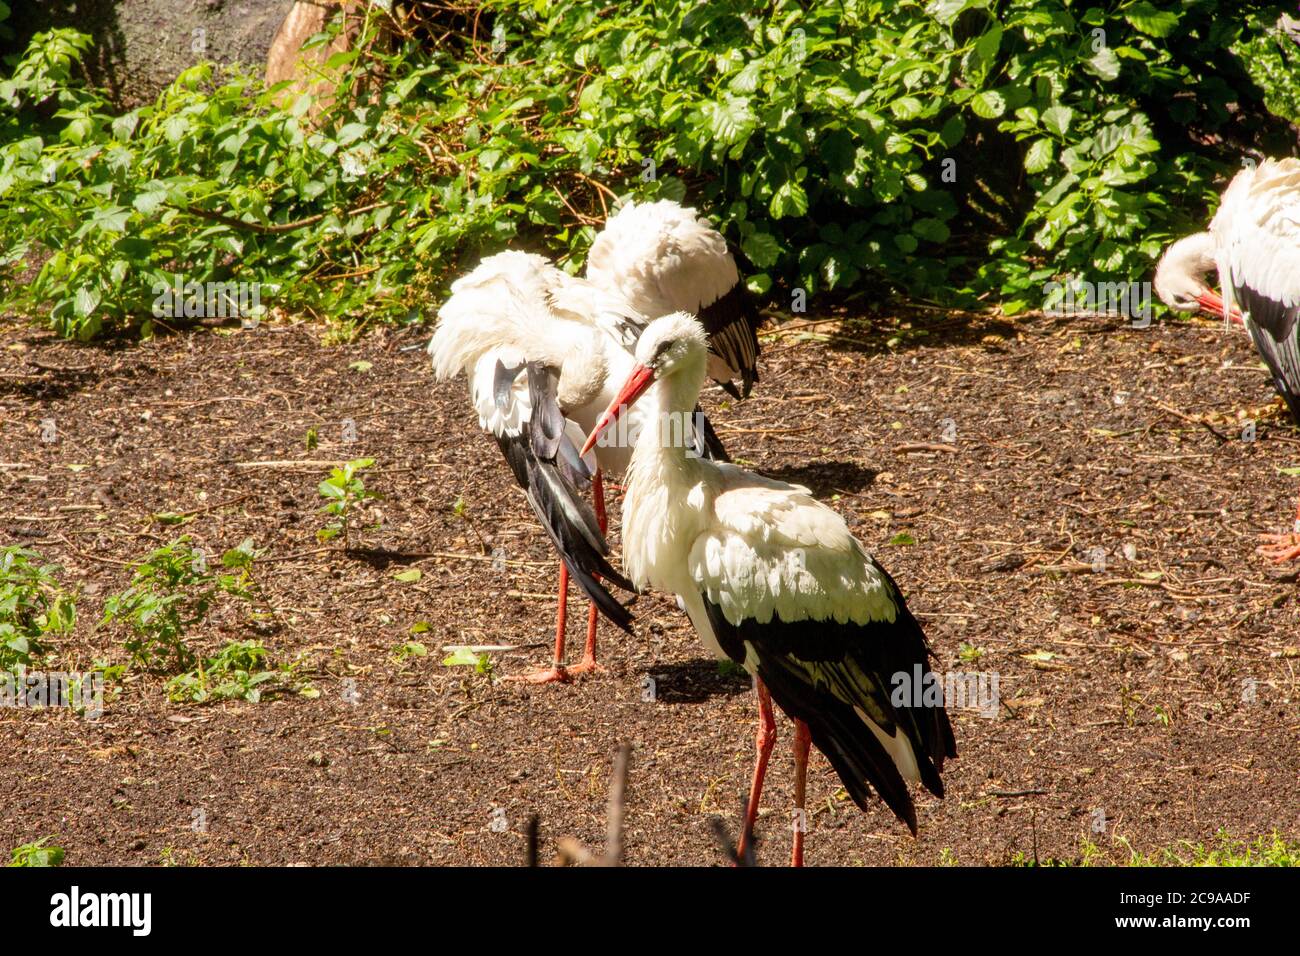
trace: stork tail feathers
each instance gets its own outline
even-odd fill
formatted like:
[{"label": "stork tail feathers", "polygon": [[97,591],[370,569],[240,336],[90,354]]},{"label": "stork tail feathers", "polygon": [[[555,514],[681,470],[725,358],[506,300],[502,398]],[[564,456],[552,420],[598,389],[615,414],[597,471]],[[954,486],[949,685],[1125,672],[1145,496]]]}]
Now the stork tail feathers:
[{"label": "stork tail feathers", "polygon": [[899,598],[896,620],[862,624],[807,620],[784,623],[777,614],[767,624],[748,619],[735,626],[727,621],[718,605],[705,601],[711,625],[722,649],[735,660],[742,661],[767,687],[773,699],[787,715],[808,725],[813,743],[829,759],[854,803],[866,811],[874,790],[915,835],[918,826],[909,783],[918,781],[939,798],[945,793],[940,775],[945,758],[956,756],[954,735],[940,696],[939,704],[911,700],[900,703],[893,700],[896,674],[921,675],[924,683],[937,679],[928,668],[928,649],[920,627]]}]

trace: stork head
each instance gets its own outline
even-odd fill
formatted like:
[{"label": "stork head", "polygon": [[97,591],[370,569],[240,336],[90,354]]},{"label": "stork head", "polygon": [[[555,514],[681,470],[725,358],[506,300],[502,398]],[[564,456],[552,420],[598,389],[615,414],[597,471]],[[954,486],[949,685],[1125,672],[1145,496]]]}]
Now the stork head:
[{"label": "stork head", "polygon": [[[1218,315],[1224,315],[1224,302],[1206,281],[1206,276],[1216,269],[1216,240],[1210,232],[1203,232],[1188,236],[1171,245],[1162,256],[1157,268],[1154,284],[1155,292],[1168,307],[1181,311],[1195,311],[1199,309]],[[1240,322],[1240,314],[1233,306],[1233,318]]]},{"label": "stork head", "polygon": [[707,361],[707,339],[703,328],[695,317],[685,312],[676,312],[658,319],[648,325],[638,340],[635,355],[638,364],[651,370],[656,380],[692,367],[703,368]]},{"label": "stork head", "polygon": [[594,446],[602,432],[657,382],[671,379],[691,391],[689,407],[693,405],[705,377],[708,355],[707,337],[700,323],[690,313],[676,312],[658,319],[649,324],[638,340],[635,352],[636,363],[627,380],[598,420],[583,448],[584,455]]}]

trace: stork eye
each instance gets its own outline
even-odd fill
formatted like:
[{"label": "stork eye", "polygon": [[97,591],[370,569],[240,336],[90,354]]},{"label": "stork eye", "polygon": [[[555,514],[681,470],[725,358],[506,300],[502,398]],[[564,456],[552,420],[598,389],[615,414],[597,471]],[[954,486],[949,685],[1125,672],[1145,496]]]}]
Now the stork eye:
[{"label": "stork eye", "polygon": [[666,340],[658,343],[653,353],[649,364],[653,366],[657,365],[667,351],[673,344],[671,340]]}]

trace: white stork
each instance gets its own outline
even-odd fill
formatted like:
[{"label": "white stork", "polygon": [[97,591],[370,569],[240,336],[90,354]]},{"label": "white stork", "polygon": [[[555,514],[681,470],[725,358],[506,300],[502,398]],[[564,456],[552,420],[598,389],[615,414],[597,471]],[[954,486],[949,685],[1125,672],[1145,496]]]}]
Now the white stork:
[{"label": "white stork", "polygon": [[[650,319],[681,311],[697,316],[709,338],[709,375],[736,398],[747,397],[757,379],[758,331],[763,321],[748,294],[726,241],[697,211],[667,199],[649,203],[626,202],[608,221],[589,251],[585,275],[593,284],[619,295],[630,307]],[[742,383],[739,391],[731,380],[739,377]]]},{"label": "white stork", "polygon": [[[723,238],[693,212],[669,202],[621,210],[593,247],[595,259],[590,280],[571,277],[540,256],[508,251],[486,259],[452,286],[452,295],[439,312],[439,325],[429,346],[440,381],[465,371],[482,427],[493,433],[561,557],[554,666],[524,678],[533,682],[563,681],[594,669],[598,609],[624,630],[630,628],[631,614],[598,584],[600,577],[627,588],[626,580],[608,565],[602,474],[622,475],[630,458],[630,442],[640,428],[639,415],[629,422],[627,446],[599,449],[595,461],[579,461],[576,448],[633,364],[632,351],[649,315],[637,307],[662,308],[651,289],[701,304],[733,303],[738,311],[714,310],[718,354],[730,356],[717,374],[741,376],[746,393],[756,376],[758,314],[749,303]],[[591,600],[584,656],[578,665],[564,666],[568,579],[572,574]],[[725,458],[725,452],[702,413],[687,424],[705,455]],[[578,493],[590,483],[595,506],[593,513]],[[630,235],[625,227],[634,219],[642,228]],[[752,341],[752,351],[733,344]],[[539,408],[547,417],[538,427]]]},{"label": "white stork", "polygon": [[[632,454],[623,511],[624,568],[634,584],[675,594],[706,645],[717,655],[737,662],[753,675],[759,703],[757,757],[741,842],[750,840],[768,760],[775,740],[772,700],[795,721],[796,807],[802,811],[809,742],[825,753],[856,805],[865,810],[873,788],[914,834],[918,823],[908,783],[919,782],[937,796],[944,794],[940,774],[945,757],[955,756],[955,740],[940,695],[894,696],[902,681],[936,688],[925,637],[892,579],[853,537],[839,514],[815,500],[807,488],[765,478],[732,465],[693,458],[675,437],[681,430],[672,426],[693,410],[707,371],[707,340],[699,323],[683,312],[652,321],[637,343],[636,365],[586,440],[584,451],[598,445],[608,426],[643,396],[644,422]],[[802,863],[803,828],[795,827],[792,863]]]},{"label": "white stork", "polygon": [[[584,432],[582,417],[595,415],[606,397],[609,365],[628,353],[619,336],[635,342],[636,328],[622,328],[616,314],[576,312],[553,305],[553,296],[591,291],[571,286],[569,278],[540,256],[506,251],[483,260],[477,268],[454,283],[429,346],[436,378],[446,381],[464,370],[480,425],[495,438],[533,510],[560,556],[555,666],[526,678],[538,682],[561,681],[594,668],[595,621],[598,607],[616,625],[631,632],[631,613],[598,583],[601,577],[629,591],[633,587],[607,562],[606,524],[596,459],[577,454]],[[568,582],[571,574],[591,601],[587,652],[579,665],[564,668],[564,651]],[[586,504],[579,490],[592,485],[596,511]]]},{"label": "white stork", "polygon": [[[1157,271],[1156,288],[1162,299],[1186,302],[1189,283],[1216,266],[1224,293],[1219,309],[1226,319],[1242,320],[1295,422],[1300,423],[1300,160],[1288,159],[1267,160],[1239,172],[1226,189],[1208,231],[1189,236],[1170,247]],[[1272,559],[1282,561],[1300,558],[1300,534],[1267,534],[1262,537],[1273,544],[1258,549]],[[1200,304],[1214,306],[1212,293],[1209,302],[1198,297]],[[1296,528],[1300,532],[1300,509]]]}]

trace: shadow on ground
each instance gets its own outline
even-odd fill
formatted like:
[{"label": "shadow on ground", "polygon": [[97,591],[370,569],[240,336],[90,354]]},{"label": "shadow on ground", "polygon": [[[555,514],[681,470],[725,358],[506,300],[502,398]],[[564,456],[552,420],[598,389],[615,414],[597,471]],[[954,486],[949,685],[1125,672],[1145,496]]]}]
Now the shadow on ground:
[{"label": "shadow on ground", "polygon": [[642,673],[655,681],[656,700],[663,703],[695,704],[716,697],[732,697],[750,692],[750,681],[747,675],[742,673],[720,673],[719,661],[709,658],[661,664],[644,669]]}]

